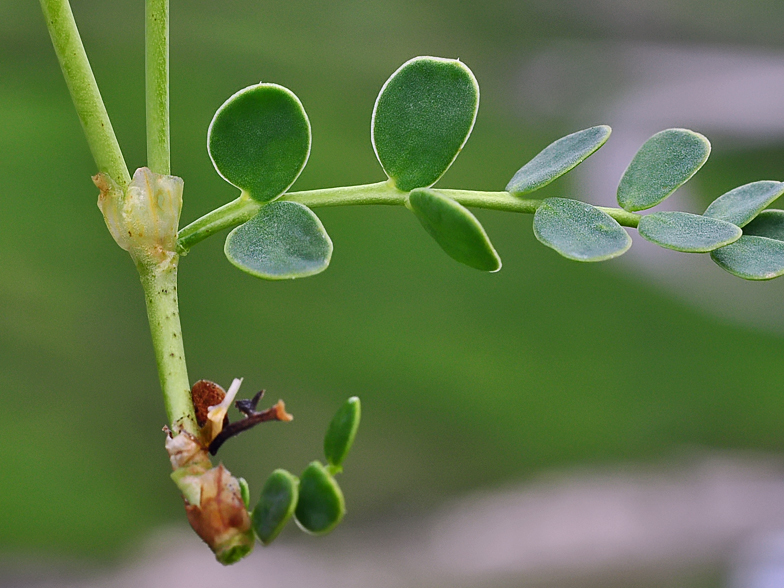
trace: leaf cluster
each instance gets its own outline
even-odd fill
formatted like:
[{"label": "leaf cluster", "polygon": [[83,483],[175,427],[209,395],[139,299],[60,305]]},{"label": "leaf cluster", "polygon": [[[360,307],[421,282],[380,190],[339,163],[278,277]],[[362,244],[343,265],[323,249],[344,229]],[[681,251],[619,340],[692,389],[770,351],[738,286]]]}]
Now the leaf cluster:
[{"label": "leaf cluster", "polygon": [[533,231],[539,241],[571,260],[591,262],[615,258],[626,252],[633,243],[624,226],[637,228],[642,237],[665,248],[691,253],[708,253],[719,266],[737,276],[757,281],[784,275],[784,211],[762,211],[784,192],[784,184],[776,181],[761,181],[741,186],[717,198],[702,215],[671,211],[637,214],[661,203],[699,171],[710,154],[710,142],[701,134],[685,129],[668,129],[655,134],[640,147],[620,181],[617,192],[619,209],[600,208],[572,199],[527,200],[524,196],[545,186],[583,162],[608,140],[612,129],[604,124],[576,132],[551,143],[516,173],[502,192],[475,192],[432,188],[460,153],[474,126],[479,104],[479,87],[473,74],[461,61],[419,56],[403,64],[383,85],[376,101],[371,122],[372,145],[388,181],[364,187],[366,192],[380,195],[374,199],[346,195],[350,187],[314,191],[307,205],[295,200],[298,193],[287,193],[306,164],[312,140],[309,120],[301,103],[291,91],[276,84],[260,83],[237,92],[218,109],[208,131],[208,149],[218,174],[242,191],[238,202],[253,214],[227,236],[224,250],[229,261],[247,273],[266,279],[285,279],[310,276],[328,267],[334,245],[312,208],[321,205],[388,203],[405,205],[439,246],[453,259],[482,271],[498,271],[502,262],[482,225],[465,205],[534,213]]},{"label": "leaf cluster", "polygon": [[359,397],[351,397],[343,404],[332,419],[324,438],[324,450],[327,466],[316,460],[309,464],[299,478],[283,469],[277,469],[268,478],[263,487],[260,498],[252,513],[252,525],[257,536],[263,545],[269,545],[278,535],[293,516],[301,529],[311,534],[320,535],[328,533],[338,525],[345,513],[345,503],[343,494],[334,476],[342,471],[342,465],[353,443],[360,422],[361,408]]}]

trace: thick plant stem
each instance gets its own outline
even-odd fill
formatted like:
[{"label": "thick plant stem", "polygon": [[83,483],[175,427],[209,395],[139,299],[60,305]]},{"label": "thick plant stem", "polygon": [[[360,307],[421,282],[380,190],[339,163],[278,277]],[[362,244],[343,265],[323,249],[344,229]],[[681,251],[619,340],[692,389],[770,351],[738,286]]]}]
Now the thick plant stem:
[{"label": "thick plant stem", "polygon": [[[287,193],[281,196],[280,200],[298,202],[311,208],[354,205],[405,205],[409,193],[398,190],[387,181],[373,184]],[[203,216],[182,229],[178,235],[178,249],[182,254],[195,244],[217,232],[245,222],[257,214],[263,204],[257,202],[244,194],[237,199]],[[535,213],[543,200],[522,198],[518,195],[503,191],[493,192],[434,188],[440,193],[468,207],[488,209],[529,214]],[[614,208],[598,207],[622,225],[636,228],[641,215]]]},{"label": "thick plant stem", "polygon": [[137,264],[145,296],[149,323],[165,405],[170,425],[174,431],[182,430],[198,436],[198,430],[191,395],[183,344],[178,305],[177,284],[177,265],[178,259],[175,255],[170,261],[158,264]]},{"label": "thick plant stem", "polygon": [[146,0],[145,54],[146,76],[146,118],[148,167],[154,172],[165,175],[171,174],[170,155],[169,95],[169,0]]},{"label": "thick plant stem", "polygon": [[90,149],[99,171],[108,175],[124,191],[130,182],[130,175],[107,113],[85,51],[69,4],[67,0],[40,0],[41,5],[50,35],[68,87],[78,115],[82,124]]}]

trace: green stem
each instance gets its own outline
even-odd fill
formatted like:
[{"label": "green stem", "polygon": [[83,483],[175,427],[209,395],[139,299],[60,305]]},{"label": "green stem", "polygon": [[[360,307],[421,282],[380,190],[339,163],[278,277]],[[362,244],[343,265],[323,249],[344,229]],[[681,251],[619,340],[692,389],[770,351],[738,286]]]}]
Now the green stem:
[{"label": "green stem", "polygon": [[251,199],[247,194],[243,193],[240,197],[210,212],[179,231],[177,246],[179,254],[185,254],[191,246],[212,235],[222,230],[245,222],[254,216],[258,211],[260,207],[259,203]]},{"label": "green stem", "polygon": [[[282,195],[281,200],[298,202],[312,208],[351,205],[405,205],[408,193],[398,190],[388,182],[289,193]],[[217,232],[245,222],[254,216],[263,205],[244,194],[237,199],[207,214],[180,230],[178,237],[178,249],[184,253],[197,243]],[[489,192],[465,190],[436,189],[441,193],[468,207],[480,208],[520,213],[533,214],[541,204],[542,200],[526,199],[505,191]],[[616,208],[598,207],[622,225],[635,228],[638,226],[640,215]]]},{"label": "green stem", "polygon": [[[194,435],[198,434],[198,426],[196,421],[185,357],[179,313],[177,290],[177,272],[178,256],[169,263],[150,266],[137,264],[144,289],[150,328],[167,415],[173,431],[184,430]],[[147,165],[153,172],[163,175],[171,175],[169,97],[169,0],[145,0],[145,73],[146,109]]]},{"label": "green stem", "polygon": [[67,0],[40,0],[41,5],[52,41],[74,104],[84,130],[92,154],[99,171],[108,175],[124,191],[130,182],[130,175],[103,102],[86,54],[69,4]]},{"label": "green stem", "polygon": [[642,215],[617,208],[609,207],[604,207],[598,206],[597,208],[612,217],[621,225],[633,228],[637,228],[642,217]]},{"label": "green stem", "polygon": [[169,422],[174,431],[184,430],[194,435],[198,435],[198,426],[196,422],[185,358],[178,305],[177,284],[177,265],[178,259],[176,256],[169,262],[156,265],[136,264],[145,294],[148,318],[166,410]]},{"label": "green stem", "polygon": [[169,95],[169,0],[146,0],[145,53],[146,75],[146,118],[148,167],[156,173],[167,175],[171,174],[170,155]]}]

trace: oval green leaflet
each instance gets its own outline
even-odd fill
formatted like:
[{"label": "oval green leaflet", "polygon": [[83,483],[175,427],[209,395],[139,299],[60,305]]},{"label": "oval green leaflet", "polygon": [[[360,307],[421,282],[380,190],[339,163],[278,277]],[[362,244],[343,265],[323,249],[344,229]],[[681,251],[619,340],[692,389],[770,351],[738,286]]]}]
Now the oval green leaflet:
[{"label": "oval green leaflet", "polygon": [[468,139],[476,119],[479,103],[479,87],[471,70],[460,61],[433,57],[416,57],[403,64],[384,84],[374,105],[371,128],[372,143],[379,162],[387,175],[399,190],[406,191],[433,185],[448,169]]},{"label": "oval green leaflet", "polygon": [[243,89],[231,96],[215,113],[208,131],[208,151],[214,166],[220,175],[255,200],[261,202],[271,201],[283,194],[295,181],[304,167],[309,156],[311,144],[311,132],[310,123],[303,107],[296,95],[289,90],[276,84],[261,83]]},{"label": "oval green leaflet", "polygon": [[600,125],[576,132],[561,138],[550,144],[520,169],[515,174],[506,187],[506,191],[520,194],[534,191],[548,184],[577,166],[600,148],[608,139],[611,133],[611,128],[606,125]]},{"label": "oval green leaflet", "polygon": [[300,477],[299,496],[295,512],[295,518],[299,526],[305,531],[312,534],[325,534],[332,530],[341,520],[345,513],[345,503],[342,491],[332,476],[320,462],[316,461],[310,463]]},{"label": "oval green leaflet", "polygon": [[617,192],[618,203],[627,211],[636,211],[648,209],[662,202],[696,173],[709,158],[711,147],[709,141],[703,135],[687,129],[668,129],[655,134],[644,143],[632,160],[621,179]]},{"label": "oval green leaflet", "polygon": [[238,477],[237,479],[240,489],[241,496],[247,510],[249,508],[250,500],[250,491],[248,482],[242,477]]},{"label": "oval green leaflet", "polygon": [[431,189],[415,189],[409,195],[407,204],[425,229],[448,255],[457,261],[479,270],[493,272],[500,270],[501,261],[483,227],[471,212],[459,203]]},{"label": "oval green leaflet", "polygon": [[274,280],[300,278],[316,274],[328,267],[332,253],[333,245],[320,220],[310,209],[299,203],[288,201],[275,201],[263,206],[255,217],[232,231],[225,241],[224,252],[230,262],[245,272],[260,278]]},{"label": "oval green leaflet", "polygon": [[753,220],[743,227],[743,235],[768,237],[769,238],[784,241],[784,210],[773,209],[764,210]]},{"label": "oval green leaflet", "polygon": [[784,183],[776,181],[756,181],[733,189],[714,200],[705,211],[704,216],[720,219],[743,227],[755,218],[761,211],[784,193]]},{"label": "oval green leaflet", "polygon": [[749,280],[769,280],[784,275],[784,242],[766,237],[744,235],[732,244],[716,250],[711,253],[711,257],[721,268],[738,277]]},{"label": "oval green leaflet", "polygon": [[260,499],[253,511],[251,519],[254,531],[264,545],[270,544],[279,534],[293,514],[297,505],[299,490],[299,481],[297,477],[282,469],[277,469],[267,479],[262,490]]},{"label": "oval green leaflet", "polygon": [[340,468],[355,439],[361,416],[361,406],[360,399],[356,396],[348,399],[336,413],[330,423],[324,439],[324,451],[328,463],[335,468]]},{"label": "oval green leaflet", "polygon": [[626,252],[631,245],[631,239],[627,232],[611,217],[604,212],[588,204],[575,200],[559,198],[549,198],[544,200],[535,213],[533,227],[536,238],[545,245],[554,249],[563,256],[576,261],[589,262],[602,261],[616,257]]},{"label": "oval green leaflet", "polygon": [[643,216],[640,220],[638,227],[639,234],[644,238],[662,247],[682,252],[697,253],[705,253],[727,245],[739,239],[743,233],[740,228],[731,223],[699,215],[682,212],[664,211]]}]

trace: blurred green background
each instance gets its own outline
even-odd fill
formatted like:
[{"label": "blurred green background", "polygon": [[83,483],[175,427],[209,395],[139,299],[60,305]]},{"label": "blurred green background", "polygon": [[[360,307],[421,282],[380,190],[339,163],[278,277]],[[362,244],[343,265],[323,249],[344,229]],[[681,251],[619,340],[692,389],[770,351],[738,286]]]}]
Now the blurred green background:
[{"label": "blurred green background", "polygon": [[[362,397],[364,420],[341,482],[349,505],[348,524],[426,510],[453,495],[527,478],[548,468],[667,458],[691,447],[783,450],[782,337],[730,324],[673,300],[626,272],[617,260],[591,266],[569,262],[534,241],[530,216],[478,212],[505,263],[500,274],[483,274],[454,263],[433,244],[410,213],[401,209],[347,208],[318,211],[336,246],[331,268],[317,277],[285,283],[263,283],[237,271],[223,259],[221,236],[197,246],[181,265],[181,311],[191,377],[227,383],[242,375],[246,395],[265,387],[269,401],[284,398],[295,422],[265,426],[230,443],[221,451],[224,464],[249,480],[253,495],[275,466],[298,472],[321,453],[321,436],[334,409],[350,395]],[[161,427],[165,421],[138,279],[129,258],[112,241],[97,210],[91,158],[65,87],[37,3],[21,0],[0,2],[0,369],[4,418],[0,446],[0,551],[102,560],[119,556],[158,525],[184,522],[181,502],[170,480]],[[380,181],[383,177],[370,145],[369,122],[375,96],[389,74],[415,54],[458,57],[473,69],[483,93],[474,134],[440,186],[500,190],[516,170],[548,142],[575,129],[568,112],[542,120],[527,115],[519,94],[519,68],[529,55],[556,40],[638,40],[779,48],[784,9],[779,2],[626,2],[626,21],[612,20],[621,2],[330,0],[172,2],[172,171],[185,179],[184,223],[235,197],[235,191],[215,174],[205,150],[206,128],[216,108],[237,89],[262,80],[283,84],[298,94],[311,118],[314,142],[310,161],[294,190]],[[144,165],[143,2],[74,0],[73,9],[130,169]],[[755,151],[718,151],[699,176],[699,192],[714,195],[747,181],[782,177],[784,146],[776,143]],[[542,196],[570,196],[569,177],[544,189]],[[775,282],[754,287],[782,289]]]}]

